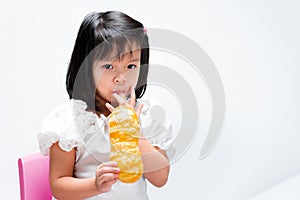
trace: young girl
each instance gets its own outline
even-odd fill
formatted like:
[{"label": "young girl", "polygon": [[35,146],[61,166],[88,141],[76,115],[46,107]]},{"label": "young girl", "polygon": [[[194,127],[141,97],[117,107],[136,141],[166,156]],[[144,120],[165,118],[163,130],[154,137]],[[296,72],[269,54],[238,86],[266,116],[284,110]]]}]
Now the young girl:
[{"label": "young girl", "polygon": [[[142,102],[135,100],[142,97],[146,89],[147,83],[149,52],[148,36],[142,24],[123,13],[114,11],[100,13],[91,13],[84,18],[78,33],[68,69],[66,83],[70,101],[54,109],[43,121],[41,129],[38,135],[39,146],[42,153],[50,156],[50,183],[53,196],[57,199],[95,199],[104,200],[108,199],[129,200],[135,199],[142,200],[148,199],[147,192],[146,180],[155,186],[160,187],[166,184],[170,170],[168,152],[172,152],[173,148],[172,141],[172,129],[169,123],[163,122],[155,122],[155,127],[151,127],[151,122],[156,121],[150,113],[153,104],[149,101]],[[144,168],[143,176],[137,182],[129,184],[123,183],[118,180],[118,175],[120,171],[116,162],[109,161],[110,147],[107,121],[111,112],[118,105],[124,105],[133,107],[139,117],[141,126],[139,143],[138,144]]]}]

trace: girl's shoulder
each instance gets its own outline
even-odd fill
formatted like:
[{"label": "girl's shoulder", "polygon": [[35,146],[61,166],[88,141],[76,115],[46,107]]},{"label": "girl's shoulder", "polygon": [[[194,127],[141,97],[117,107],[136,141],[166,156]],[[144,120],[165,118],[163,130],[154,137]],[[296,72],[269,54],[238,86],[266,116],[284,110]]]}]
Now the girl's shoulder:
[{"label": "girl's shoulder", "polygon": [[170,125],[171,122],[170,121],[167,115],[167,112],[163,106],[158,102],[154,100],[146,99],[147,100],[142,99],[144,100],[139,100],[137,101],[137,105],[143,104],[143,108],[140,117],[143,128],[144,127],[150,123],[152,123],[153,125],[154,121],[157,126],[158,124],[165,127]]},{"label": "girl's shoulder", "polygon": [[174,150],[173,145],[174,145],[173,140],[174,142],[173,126],[167,114],[167,112],[163,106],[159,103],[153,100],[140,100],[136,103],[138,104],[143,104],[143,109],[140,115],[141,131],[144,137],[148,139],[148,140],[153,146],[157,146],[161,149],[166,150],[169,156],[172,156],[174,152],[172,151]]},{"label": "girl's shoulder", "polygon": [[61,127],[65,127],[72,124],[74,122],[74,118],[76,115],[76,113],[80,113],[85,112],[86,107],[87,109],[86,103],[80,100],[79,100],[72,99],[67,102],[65,102],[57,106],[49,112],[46,116],[42,121],[41,127],[42,131],[44,129],[52,128],[50,129],[60,129]]},{"label": "girl's shoulder", "polygon": [[52,110],[49,113],[42,121],[37,137],[40,149],[42,154],[46,155],[49,153],[49,149],[53,143],[58,142],[62,150],[69,151],[75,147],[80,147],[82,142],[81,137],[78,132],[81,127],[88,129],[90,127],[84,126],[91,121],[90,118],[96,119],[93,113],[86,111],[87,106],[86,103],[80,100],[71,99],[69,101],[57,106]]},{"label": "girl's shoulder", "polygon": [[137,105],[143,104],[142,114],[146,114],[150,112],[154,110],[152,109],[159,110],[162,112],[166,112],[165,111],[162,105],[158,102],[154,100],[150,99],[137,99],[136,106],[139,106]]}]

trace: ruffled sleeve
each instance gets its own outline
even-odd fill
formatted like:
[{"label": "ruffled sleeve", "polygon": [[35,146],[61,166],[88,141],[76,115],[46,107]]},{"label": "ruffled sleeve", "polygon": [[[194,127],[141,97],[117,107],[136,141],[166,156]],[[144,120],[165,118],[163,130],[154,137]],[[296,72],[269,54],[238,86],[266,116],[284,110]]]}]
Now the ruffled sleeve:
[{"label": "ruffled sleeve", "polygon": [[73,103],[75,102],[72,100],[69,102],[61,105],[57,107],[46,116],[42,122],[40,130],[37,136],[38,141],[40,150],[43,155],[49,155],[49,149],[54,143],[58,142],[60,148],[65,151],[69,152],[74,148],[76,148],[76,161],[80,153],[80,150],[82,146],[80,138],[78,134],[74,125],[74,116],[73,112],[74,108]]},{"label": "ruffled sleeve", "polygon": [[142,103],[144,104],[142,114],[141,112],[140,118],[141,128],[141,132],[148,140],[153,146],[156,146],[163,150],[165,150],[169,157],[171,159],[175,153],[175,145],[174,140],[173,127],[171,122],[168,118],[166,113],[164,109],[161,105],[156,102],[147,100],[143,100],[143,101],[138,102],[138,104]]}]

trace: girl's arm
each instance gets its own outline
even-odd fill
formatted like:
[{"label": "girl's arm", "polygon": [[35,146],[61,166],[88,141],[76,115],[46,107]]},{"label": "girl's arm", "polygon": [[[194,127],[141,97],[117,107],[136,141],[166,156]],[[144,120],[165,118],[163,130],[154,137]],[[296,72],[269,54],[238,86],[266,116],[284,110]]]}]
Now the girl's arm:
[{"label": "girl's arm", "polygon": [[104,192],[108,192],[111,188],[112,184],[116,183],[118,170],[115,168],[117,167],[116,163],[110,163],[99,165],[96,172],[95,171],[96,176],[92,178],[81,179],[73,177],[73,173],[76,153],[74,148],[69,152],[63,151],[58,145],[58,143],[54,143],[50,149],[50,184],[53,196],[58,199],[70,199],[74,200],[87,198]]},{"label": "girl's arm", "polygon": [[169,161],[167,154],[164,151],[157,147],[153,147],[149,142],[147,139],[140,138],[139,143],[139,150],[141,151],[142,155],[142,161],[144,165],[144,177],[151,183],[155,186],[157,187],[161,187],[165,185],[168,179],[169,173],[170,168]]}]

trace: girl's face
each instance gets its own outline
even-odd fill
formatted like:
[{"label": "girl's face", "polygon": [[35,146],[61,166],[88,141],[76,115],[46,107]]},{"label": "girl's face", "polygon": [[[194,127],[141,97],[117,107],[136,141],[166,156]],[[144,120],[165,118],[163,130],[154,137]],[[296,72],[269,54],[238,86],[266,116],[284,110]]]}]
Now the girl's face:
[{"label": "girl's face", "polygon": [[110,57],[106,60],[96,60],[93,65],[93,76],[95,85],[98,93],[101,99],[107,102],[111,102],[111,103],[115,102],[113,95],[113,93],[116,93],[122,97],[127,97],[130,93],[131,88],[133,89],[136,87],[139,75],[140,68],[141,50],[133,50],[132,53],[127,53],[123,55],[119,58],[115,58],[111,56],[115,55],[113,51]]}]

